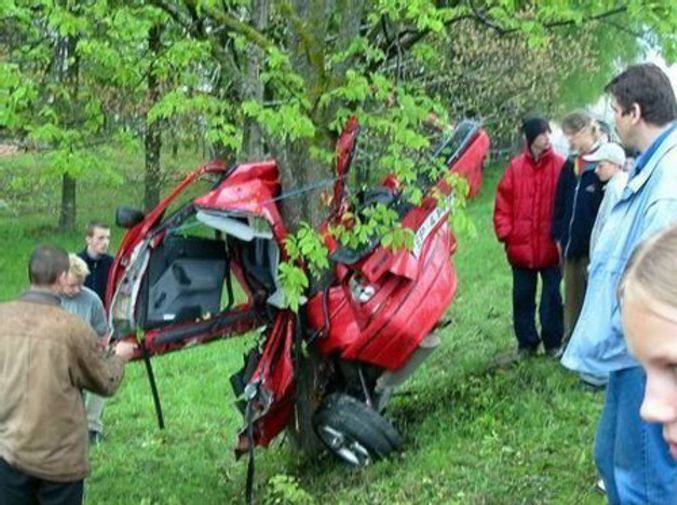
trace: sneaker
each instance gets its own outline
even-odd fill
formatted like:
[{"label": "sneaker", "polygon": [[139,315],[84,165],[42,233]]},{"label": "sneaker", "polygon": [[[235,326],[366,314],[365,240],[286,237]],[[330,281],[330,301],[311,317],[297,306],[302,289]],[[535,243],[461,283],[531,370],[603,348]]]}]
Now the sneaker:
[{"label": "sneaker", "polygon": [[90,446],[96,446],[100,444],[103,440],[103,435],[101,432],[90,430],[88,433],[89,442]]}]

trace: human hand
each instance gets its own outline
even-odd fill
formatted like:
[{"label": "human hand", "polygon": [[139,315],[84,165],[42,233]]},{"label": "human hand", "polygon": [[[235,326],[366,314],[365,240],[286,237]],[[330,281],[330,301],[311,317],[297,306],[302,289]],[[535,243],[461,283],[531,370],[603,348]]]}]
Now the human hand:
[{"label": "human hand", "polygon": [[118,341],[114,346],[114,353],[125,361],[129,361],[133,358],[138,347],[136,343],[131,342],[127,341]]}]

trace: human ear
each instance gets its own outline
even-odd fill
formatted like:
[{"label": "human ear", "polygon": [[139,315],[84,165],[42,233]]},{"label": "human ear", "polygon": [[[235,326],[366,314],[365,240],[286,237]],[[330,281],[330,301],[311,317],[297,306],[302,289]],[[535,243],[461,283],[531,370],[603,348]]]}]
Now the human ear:
[{"label": "human ear", "polygon": [[56,289],[56,290],[59,294],[63,293],[64,287],[65,287],[67,283],[67,279],[68,271],[64,271],[59,274],[56,279],[53,285],[52,286],[52,290]]},{"label": "human ear", "polygon": [[638,122],[641,118],[642,117],[642,113],[641,106],[637,103],[636,102],[632,104],[628,113],[630,115],[633,122],[634,123]]}]

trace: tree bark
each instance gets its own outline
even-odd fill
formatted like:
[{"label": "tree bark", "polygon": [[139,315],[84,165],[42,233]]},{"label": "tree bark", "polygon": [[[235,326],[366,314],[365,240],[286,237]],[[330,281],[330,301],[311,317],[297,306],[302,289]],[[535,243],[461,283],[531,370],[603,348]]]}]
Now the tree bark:
[{"label": "tree bark", "polygon": [[[338,51],[346,49],[358,32],[364,0],[347,0],[343,2],[335,2],[331,0],[293,0],[293,11],[288,19],[288,44],[292,66],[295,72],[305,80],[307,100],[311,105],[310,115],[316,127],[316,135],[311,139],[288,141],[276,155],[280,164],[284,190],[310,188],[291,199],[282,200],[282,211],[291,230],[295,231],[303,220],[316,229],[326,215],[326,210],[319,195],[331,182],[333,167],[311,157],[311,147],[332,151],[336,140],[335,135],[327,128],[334,115],[334,105],[319,106],[320,99],[329,88],[345,78],[345,68],[334,69],[340,74],[327,73],[326,56],[329,21],[334,13],[341,17],[338,21],[340,28],[333,50]],[[321,400],[325,361],[319,358],[311,347],[308,357],[300,356],[296,368],[296,391],[295,422],[289,430],[293,446],[308,456],[314,456],[322,450],[322,444],[316,436],[312,424],[312,417]],[[345,26],[341,21],[347,21],[351,26]]]},{"label": "tree bark", "polygon": [[[243,101],[252,100],[262,103],[264,99],[264,85],[260,78],[260,73],[265,54],[262,48],[252,44],[248,50],[249,55],[241,92]],[[243,132],[243,143],[242,156],[244,160],[261,160],[265,155],[265,149],[263,136],[261,128],[253,118],[245,118]],[[270,0],[253,0],[251,10],[251,25],[259,32],[264,32],[268,27],[270,12]]]},{"label": "tree bark", "polygon": [[292,449],[303,454],[303,456],[311,458],[318,455],[324,450],[324,446],[315,433],[312,422],[313,415],[320,404],[323,394],[323,389],[326,382],[326,369],[327,361],[321,358],[313,347],[309,347],[307,356],[303,356],[303,353],[299,352],[295,365],[295,400],[294,419],[287,429]]},{"label": "tree bark", "polygon": [[73,177],[66,173],[62,177],[61,205],[59,223],[59,228],[64,231],[71,231],[75,229],[76,215],[76,181]]},{"label": "tree bark", "polygon": [[[330,177],[331,168],[313,159],[310,154],[311,146],[322,147],[331,147],[331,139],[326,129],[327,119],[317,105],[321,97],[327,89],[328,79],[324,52],[329,20],[332,14],[334,1],[329,0],[292,0],[287,24],[287,43],[293,70],[304,79],[306,90],[306,96],[312,108],[309,113],[317,129],[315,138],[311,140],[304,139],[287,142],[281,152],[276,153],[281,166],[281,175],[283,186],[287,191],[296,188],[306,188],[318,186],[321,181]],[[293,230],[297,229],[301,221],[305,221],[315,228],[321,221],[324,213],[319,196],[322,187],[315,190],[304,191],[293,198],[282,202],[282,209],[289,227]]]},{"label": "tree bark", "polygon": [[[147,118],[146,122],[145,145],[144,208],[149,211],[156,207],[160,200],[162,175],[160,162],[162,142],[160,121],[149,122]],[[160,83],[154,71],[153,63],[149,67],[147,80],[148,88],[148,111],[156,104],[160,96]],[[161,33],[162,29],[160,25],[155,25],[149,30],[148,45],[153,62],[161,51]]]},{"label": "tree bark", "polygon": [[[77,103],[79,79],[79,58],[76,51],[78,39],[76,36],[67,36],[57,43],[56,49],[58,53],[56,60],[59,66],[60,79],[64,82],[67,87],[70,111],[73,116],[77,116]],[[76,197],[76,179],[66,170],[62,176],[62,183],[61,204],[59,220],[59,228],[64,231],[70,231],[74,230],[77,216]]]}]

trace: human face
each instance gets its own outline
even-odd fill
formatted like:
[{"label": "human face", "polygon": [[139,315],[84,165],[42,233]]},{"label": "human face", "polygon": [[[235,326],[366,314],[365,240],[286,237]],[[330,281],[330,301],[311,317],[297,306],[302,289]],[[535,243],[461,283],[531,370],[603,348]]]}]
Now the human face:
[{"label": "human face", "polygon": [[533,141],[531,145],[532,152],[539,154],[550,148],[551,146],[550,138],[549,133],[545,132],[538,135]]},{"label": "human face", "polygon": [[580,154],[587,154],[592,148],[595,143],[595,138],[593,135],[591,126],[586,126],[575,132],[567,129],[562,130],[569,144],[571,151]]},{"label": "human face", "polygon": [[637,104],[633,104],[632,108],[628,112],[624,112],[623,108],[618,102],[615,97],[612,96],[610,105],[614,115],[615,129],[622,143],[627,147],[638,149],[639,147],[635,139],[636,135],[637,124],[639,123],[639,109]]},{"label": "human face", "polygon": [[91,236],[86,236],[87,251],[94,259],[108,252],[110,241],[110,230],[107,228],[103,228],[95,227]]},{"label": "human face", "polygon": [[65,277],[65,281],[62,286],[62,294],[69,298],[73,298],[77,296],[81,292],[84,283],[84,279],[70,272],[68,272]]},{"label": "human face", "polygon": [[611,162],[606,160],[601,160],[595,168],[595,172],[601,181],[605,182],[609,180],[617,173],[621,170],[621,167]]},{"label": "human face", "polygon": [[630,350],[646,370],[647,381],[640,413],[645,422],[663,423],[663,436],[668,444],[672,457],[677,460],[677,307],[671,307],[654,300],[642,290],[628,286],[624,298],[622,315],[624,331]]}]

